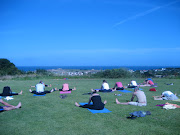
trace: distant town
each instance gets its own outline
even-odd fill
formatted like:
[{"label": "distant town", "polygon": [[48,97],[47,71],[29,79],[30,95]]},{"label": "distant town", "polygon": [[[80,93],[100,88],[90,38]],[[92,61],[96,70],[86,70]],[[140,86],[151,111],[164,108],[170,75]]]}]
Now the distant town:
[{"label": "distant town", "polygon": [[[93,69],[89,70],[71,69],[63,69],[59,68],[57,69],[50,69],[46,71],[53,73],[51,74],[53,74],[57,76],[83,76],[92,75],[102,71],[105,71],[103,70],[97,70]],[[160,69],[143,70],[135,70],[129,69],[127,70],[131,73],[138,72],[142,74],[150,73],[153,74],[154,77],[159,78],[166,77],[168,75],[175,76],[180,74],[180,68],[162,68]]]}]

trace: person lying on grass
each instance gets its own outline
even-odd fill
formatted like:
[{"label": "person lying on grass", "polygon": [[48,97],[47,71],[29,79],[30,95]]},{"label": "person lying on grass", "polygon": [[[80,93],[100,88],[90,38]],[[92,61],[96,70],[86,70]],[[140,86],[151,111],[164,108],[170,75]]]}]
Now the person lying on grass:
[{"label": "person lying on grass", "polygon": [[[50,85],[46,85],[42,80],[38,83],[44,84],[45,87],[52,87],[51,83]],[[37,87],[35,86],[29,86],[32,87]]]},{"label": "person lying on grass", "polygon": [[170,91],[165,91],[160,95],[162,96],[153,96],[154,98],[154,100],[176,100],[179,98],[175,95],[177,94],[174,94]]},{"label": "person lying on grass", "polygon": [[21,106],[21,102],[18,102],[20,103],[16,106],[11,105],[5,102],[1,99],[1,96],[0,99],[0,103],[1,103],[6,106],[0,106],[0,110],[3,111],[7,111],[20,108]]},{"label": "person lying on grass", "polygon": [[92,92],[109,92],[116,91],[111,89],[110,90],[109,85],[106,80],[103,80],[103,82],[101,86],[100,90],[95,90],[91,89]]},{"label": "person lying on grass", "polygon": [[148,80],[146,79],[143,84],[144,85],[138,85],[141,87],[150,86],[154,86],[154,84],[152,80]]},{"label": "person lying on grass", "polygon": [[124,88],[121,82],[116,82],[113,88],[111,89],[116,90],[124,90]]},{"label": "person lying on grass", "polygon": [[[123,103],[119,102],[117,98],[116,99],[116,103],[119,104],[127,105],[142,106],[146,106],[147,105],[146,96],[144,92],[142,90],[141,92],[137,86],[136,88],[135,86],[134,91],[132,95],[131,102],[125,102]],[[132,102],[135,96],[136,98],[137,96],[137,102]]]},{"label": "person lying on grass", "polygon": [[[105,105],[107,103],[106,99],[103,104],[100,96],[100,95],[96,93],[92,93],[92,95],[90,96],[88,104],[82,105],[81,105],[76,102],[75,101],[75,106],[79,107],[92,109],[95,110],[103,110]],[[94,104],[90,104],[91,100],[93,103]]]},{"label": "person lying on grass", "polygon": [[9,96],[18,95],[22,95],[22,89],[21,92],[18,93],[12,92],[11,88],[9,86],[5,86],[3,89],[3,93],[0,94],[0,96]]},{"label": "person lying on grass", "polygon": [[75,86],[74,89],[70,89],[69,86],[69,84],[68,83],[64,83],[62,86],[62,89],[59,89],[55,88],[55,90],[64,91],[69,91],[76,90]]},{"label": "person lying on grass", "polygon": [[45,86],[43,82],[41,81],[37,84],[36,85],[36,90],[32,91],[30,88],[29,91],[30,92],[37,95],[43,95],[47,93],[51,93],[55,90],[53,89],[50,91],[45,91]]}]

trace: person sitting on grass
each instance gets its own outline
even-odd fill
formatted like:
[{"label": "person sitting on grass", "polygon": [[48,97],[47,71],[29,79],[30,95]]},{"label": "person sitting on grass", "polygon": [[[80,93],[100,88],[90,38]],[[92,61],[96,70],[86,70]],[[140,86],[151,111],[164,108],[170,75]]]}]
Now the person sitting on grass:
[{"label": "person sitting on grass", "polygon": [[176,100],[179,98],[175,95],[177,94],[174,94],[170,91],[165,91],[160,95],[162,96],[153,96],[154,98],[154,100]]},{"label": "person sitting on grass", "polygon": [[113,88],[111,89],[116,90],[124,90],[124,88],[121,82],[116,82]]},{"label": "person sitting on grass", "polygon": [[[68,83],[64,83],[62,86],[62,89],[59,89],[59,91],[69,91],[76,90],[75,86],[74,89],[70,89],[69,86],[69,84]],[[56,87],[55,90],[58,90]]]},{"label": "person sitting on grass", "polygon": [[[51,83],[50,85],[46,85],[42,80],[38,83],[44,84],[45,87],[52,87]],[[37,87],[35,86],[29,86],[32,87]]]},{"label": "person sitting on grass", "polygon": [[99,90],[95,90],[91,89],[92,92],[109,92],[116,91],[111,89],[110,90],[109,85],[106,80],[103,80],[103,82],[101,86],[101,89]]},{"label": "person sitting on grass", "polygon": [[129,83],[127,88],[134,88],[138,86],[136,81],[135,80],[131,80],[130,83]]},{"label": "person sitting on grass", "polygon": [[2,100],[0,96],[0,103],[4,104],[6,106],[0,106],[0,110],[3,111],[7,111],[20,108],[21,106],[21,102],[19,102],[17,106],[14,106],[7,103]]},{"label": "person sitting on grass", "polygon": [[33,90],[29,89],[30,92],[37,95],[43,95],[49,93],[51,93],[55,90],[53,89],[50,91],[45,91],[45,86],[43,82],[41,81],[37,84],[36,84],[35,88],[36,86],[36,90],[32,91]]},{"label": "person sitting on grass", "polygon": [[11,88],[9,86],[5,86],[3,89],[3,93],[0,94],[0,96],[9,96],[18,95],[22,95],[22,89],[21,92],[18,93],[12,92]]},{"label": "person sitting on grass", "polygon": [[[132,95],[131,102],[127,102],[123,103],[119,102],[117,98],[116,99],[116,103],[119,104],[127,105],[142,106],[146,106],[147,105],[146,96],[144,92],[142,90],[141,92],[137,86],[136,88],[135,86],[134,91]],[[135,96],[136,98],[137,96],[137,102],[132,102]]]},{"label": "person sitting on grass", "polygon": [[[107,103],[106,99],[103,104],[100,96],[100,95],[94,92],[94,94],[93,92],[91,96],[90,96],[88,104],[82,105],[81,105],[76,102],[75,101],[75,106],[79,107],[92,109],[95,110],[103,110],[106,103]],[[90,104],[92,100],[93,104]]]}]

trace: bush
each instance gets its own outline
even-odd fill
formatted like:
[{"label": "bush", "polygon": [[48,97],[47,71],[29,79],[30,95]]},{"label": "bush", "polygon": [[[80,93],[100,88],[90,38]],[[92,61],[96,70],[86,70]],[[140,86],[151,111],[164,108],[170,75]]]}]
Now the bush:
[{"label": "bush", "polygon": [[15,65],[8,60],[6,59],[0,59],[0,73],[1,77],[3,75],[13,75],[22,74],[22,72],[15,67]]}]

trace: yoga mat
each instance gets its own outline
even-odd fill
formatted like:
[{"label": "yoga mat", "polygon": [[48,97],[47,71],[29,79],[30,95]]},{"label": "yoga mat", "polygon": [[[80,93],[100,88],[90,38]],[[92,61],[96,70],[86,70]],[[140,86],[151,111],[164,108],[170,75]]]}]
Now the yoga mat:
[{"label": "yoga mat", "polygon": [[116,90],[124,93],[132,93],[132,91],[124,90]]},{"label": "yoga mat", "polygon": [[33,96],[45,96],[47,94],[42,95],[38,95],[34,94]]},{"label": "yoga mat", "polygon": [[5,109],[0,109],[0,111],[3,111]]},{"label": "yoga mat", "polygon": [[[139,90],[144,90],[141,88],[139,88]],[[134,88],[130,88],[133,89],[134,91]]]},{"label": "yoga mat", "polygon": [[60,91],[60,94],[67,94],[71,93],[71,91]]},{"label": "yoga mat", "polygon": [[[92,113],[94,114],[97,113],[108,113],[112,111],[109,111],[109,110],[105,108],[102,110],[94,110],[86,108],[87,109]],[[81,105],[88,104],[86,103],[78,103]],[[92,103],[91,102],[91,104],[92,104]]]},{"label": "yoga mat", "polygon": [[[101,92],[104,93],[109,93],[114,91],[109,91],[111,92]],[[102,90],[100,89],[93,89],[96,90]]]}]

